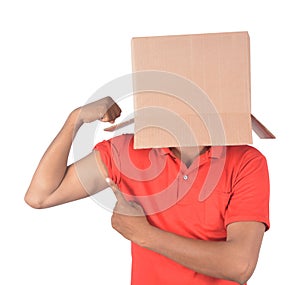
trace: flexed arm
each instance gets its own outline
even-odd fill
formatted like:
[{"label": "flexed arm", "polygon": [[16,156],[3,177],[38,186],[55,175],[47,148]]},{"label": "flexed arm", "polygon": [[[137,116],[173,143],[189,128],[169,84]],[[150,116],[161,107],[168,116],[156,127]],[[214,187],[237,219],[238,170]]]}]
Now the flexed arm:
[{"label": "flexed arm", "polygon": [[121,110],[117,104],[109,97],[106,97],[79,108],[71,112],[62,128],[50,145],[44,154],[33,176],[32,180],[24,198],[27,204],[34,208],[45,208],[80,199],[96,193],[107,187],[105,180],[105,173],[103,173],[104,166],[98,152],[92,152],[84,158],[68,166],[67,162],[72,143],[75,136],[80,127],[84,124],[98,120],[105,122],[114,122],[115,119],[120,116]]}]

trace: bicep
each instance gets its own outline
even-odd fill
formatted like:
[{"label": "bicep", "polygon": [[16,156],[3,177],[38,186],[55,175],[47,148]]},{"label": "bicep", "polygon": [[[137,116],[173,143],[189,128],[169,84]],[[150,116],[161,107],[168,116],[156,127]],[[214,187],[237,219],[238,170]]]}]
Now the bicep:
[{"label": "bicep", "polygon": [[71,165],[67,169],[65,175],[61,183],[58,188],[47,197],[43,202],[42,207],[46,208],[58,205],[77,200],[93,195],[102,190],[108,187],[105,178],[107,177],[106,168],[98,152],[94,151],[85,157]]}]

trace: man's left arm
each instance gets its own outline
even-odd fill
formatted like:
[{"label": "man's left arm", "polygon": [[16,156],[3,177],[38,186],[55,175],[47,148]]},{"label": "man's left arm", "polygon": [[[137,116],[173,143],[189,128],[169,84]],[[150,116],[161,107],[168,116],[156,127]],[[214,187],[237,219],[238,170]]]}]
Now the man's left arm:
[{"label": "man's left arm", "polygon": [[127,202],[115,185],[111,182],[110,184],[118,200],[112,218],[112,227],[129,240],[141,246],[165,256],[184,266],[201,274],[207,275],[212,277],[234,281],[240,284],[244,284],[251,276],[255,269],[264,233],[266,228],[264,223],[247,221],[230,223],[227,227],[227,241],[207,241],[188,238],[167,232],[150,225],[144,214],[142,207],[133,202]]}]

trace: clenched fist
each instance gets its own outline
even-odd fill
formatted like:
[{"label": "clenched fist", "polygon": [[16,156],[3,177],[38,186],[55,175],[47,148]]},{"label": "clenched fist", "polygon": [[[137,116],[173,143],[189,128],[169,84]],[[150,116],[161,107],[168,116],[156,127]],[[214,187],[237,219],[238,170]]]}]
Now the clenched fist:
[{"label": "clenched fist", "polygon": [[121,109],[120,108],[111,97],[106,97],[104,98],[103,98],[83,106],[79,108],[79,113],[78,122],[79,124],[88,123],[98,120],[102,121],[103,122],[109,122],[114,123],[115,119],[119,117],[121,113]]}]

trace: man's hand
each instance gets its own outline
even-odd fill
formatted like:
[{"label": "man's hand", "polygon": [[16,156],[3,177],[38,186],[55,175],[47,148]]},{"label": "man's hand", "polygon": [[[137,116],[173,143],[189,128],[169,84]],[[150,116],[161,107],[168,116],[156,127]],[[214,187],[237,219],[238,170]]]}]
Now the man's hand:
[{"label": "man's hand", "polygon": [[142,245],[145,239],[149,236],[149,232],[151,231],[152,227],[149,223],[145,215],[143,208],[137,203],[132,201],[130,202],[127,201],[121,192],[111,179],[107,178],[106,180],[109,185],[112,189],[117,199],[111,220],[112,223],[112,227],[127,239],[137,244]]},{"label": "man's hand", "polygon": [[111,97],[106,97],[101,99],[83,106],[80,109],[80,113],[78,118],[78,122],[82,124],[83,123],[89,123],[94,121],[99,120],[103,122],[109,122],[114,123],[115,119],[119,117],[121,113],[121,110],[119,106],[114,101]]}]

